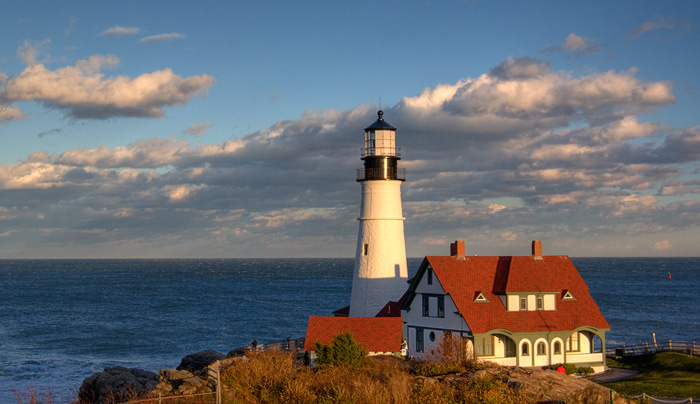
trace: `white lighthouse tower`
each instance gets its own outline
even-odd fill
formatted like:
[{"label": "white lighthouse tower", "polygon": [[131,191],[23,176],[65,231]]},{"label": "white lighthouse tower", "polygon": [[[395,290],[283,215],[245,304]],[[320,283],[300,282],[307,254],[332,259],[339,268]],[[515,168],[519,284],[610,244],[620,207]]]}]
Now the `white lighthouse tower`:
[{"label": "white lighthouse tower", "polygon": [[397,168],[401,150],[396,148],[396,129],[383,119],[383,113],[380,109],[377,121],[365,129],[364,147],[362,151],[363,169],[358,169],[356,180],[362,184],[362,195],[356,256],[349,314],[352,317],[374,317],[390,301],[399,300],[407,288],[407,269],[400,187],[405,178],[405,170]]}]

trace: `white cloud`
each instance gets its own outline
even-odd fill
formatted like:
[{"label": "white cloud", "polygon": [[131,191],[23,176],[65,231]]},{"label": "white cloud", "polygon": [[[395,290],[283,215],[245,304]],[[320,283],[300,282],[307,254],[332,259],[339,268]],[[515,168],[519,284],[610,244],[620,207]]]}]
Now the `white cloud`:
[{"label": "white cloud", "polygon": [[25,40],[22,46],[18,49],[17,53],[18,57],[22,60],[24,64],[28,66],[32,66],[38,63],[45,63],[51,58],[48,55],[42,59],[39,59],[39,56],[44,50],[52,42],[47,39],[42,41],[35,41]]},{"label": "white cloud", "polygon": [[6,120],[17,120],[25,118],[25,114],[17,107],[13,105],[4,106],[0,104],[0,123]]},{"label": "white cloud", "polygon": [[[169,69],[146,73],[134,78],[122,76],[106,78],[101,71],[119,65],[119,59],[111,55],[95,55],[86,60],[80,60],[74,65],[51,71],[42,64],[30,64],[17,76],[8,79],[0,90],[0,105],[18,101],[39,101],[49,106],[63,110],[71,117],[85,119],[104,119],[114,117],[144,117],[157,118],[163,116],[163,107],[186,104],[193,96],[204,96],[215,80],[210,75],[192,76],[184,78],[175,74]],[[35,56],[26,56],[31,61]]]},{"label": "white cloud", "polygon": [[68,26],[64,32],[64,35],[69,35],[74,32],[76,31],[76,26],[78,21],[77,17],[74,16],[69,18],[68,22]]},{"label": "white cloud", "polygon": [[635,39],[639,37],[647,32],[660,29],[673,29],[679,27],[681,27],[688,31],[690,30],[690,24],[684,21],[672,20],[674,19],[658,16],[653,20],[644,22],[638,27],[630,31],[628,35],[631,39]]},{"label": "white cloud", "polygon": [[[400,165],[407,169],[407,180],[402,186],[407,234],[416,255],[434,247],[446,252],[446,240],[467,239],[481,255],[484,249],[505,246],[526,234],[528,238],[568,240],[641,237],[652,229],[657,233],[700,225],[696,197],[700,184],[687,173],[700,161],[700,126],[673,130],[654,122],[640,122],[639,111],[652,111],[676,100],[667,82],[645,82],[635,77],[635,71],[592,73],[579,78],[551,70],[549,64],[532,59],[508,59],[481,76],[424,89],[420,94],[404,97],[398,105],[385,107],[385,119],[398,128],[397,142],[404,152]],[[358,149],[362,144],[362,129],[377,118],[374,108],[364,105],[349,110],[309,111],[296,120],[283,121],[242,137],[214,144],[202,144],[201,139],[146,138],[125,146],[72,149],[59,154],[35,153],[22,162],[0,165],[0,218],[31,244],[47,238],[58,244],[66,230],[109,244],[125,240],[167,240],[185,245],[195,239],[206,245],[237,246],[241,254],[258,252],[263,240],[309,256],[320,243],[354,246],[360,187],[354,180],[354,169],[361,166]],[[88,81],[106,89],[99,93],[116,105],[116,87],[136,92],[138,78],[105,78],[99,71],[119,61],[105,57],[78,62],[77,66],[51,71],[38,64],[9,80],[0,93],[6,103],[22,89],[37,89],[41,100],[70,109],[78,96],[90,103],[105,102],[86,89]],[[205,121],[187,128],[189,134],[203,133],[211,123]],[[57,79],[54,88],[36,83],[53,74]],[[118,105],[139,105],[130,95]],[[73,92],[66,91],[61,79],[73,84]],[[39,229],[58,229],[38,237]],[[227,247],[212,255],[229,255]]]},{"label": "white cloud", "polygon": [[140,33],[140,28],[136,27],[123,27],[118,25],[111,28],[107,29],[100,34],[102,36],[117,36],[136,35]]},{"label": "white cloud", "polygon": [[200,123],[191,125],[184,130],[185,133],[189,135],[196,136],[200,136],[208,132],[211,126],[211,122],[207,121],[205,121]]},{"label": "white cloud", "polygon": [[140,39],[140,42],[145,43],[149,43],[166,42],[174,40],[181,39],[185,37],[185,35],[180,33],[169,33],[167,34],[161,34],[149,36]]},{"label": "white cloud", "polygon": [[653,248],[655,250],[668,250],[672,248],[672,243],[668,240],[661,240],[654,243]]},{"label": "white cloud", "polygon": [[570,33],[564,41],[562,45],[553,45],[541,50],[540,53],[549,54],[563,52],[575,52],[575,56],[579,56],[596,53],[602,50],[603,46],[595,43],[588,38],[577,35],[574,33]]}]

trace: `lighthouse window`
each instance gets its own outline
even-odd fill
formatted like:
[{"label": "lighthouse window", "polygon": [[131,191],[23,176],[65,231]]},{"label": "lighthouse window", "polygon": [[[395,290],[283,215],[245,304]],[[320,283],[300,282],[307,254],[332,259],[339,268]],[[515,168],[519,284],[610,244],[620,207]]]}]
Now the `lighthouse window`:
[{"label": "lighthouse window", "polygon": [[374,154],[375,142],[375,132],[373,131],[369,131],[371,132],[366,132],[365,141],[365,152],[366,156],[368,154],[372,155]]},{"label": "lighthouse window", "polygon": [[364,244],[363,247],[363,255],[368,255],[368,249],[369,245],[368,244]]}]

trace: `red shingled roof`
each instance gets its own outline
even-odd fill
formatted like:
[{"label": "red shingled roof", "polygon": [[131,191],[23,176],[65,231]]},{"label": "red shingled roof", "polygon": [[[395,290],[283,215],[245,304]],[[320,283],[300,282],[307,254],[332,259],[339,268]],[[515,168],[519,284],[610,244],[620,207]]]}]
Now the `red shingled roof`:
[{"label": "red shingled roof", "polygon": [[[573,330],[582,326],[591,326],[600,329],[611,328],[588,291],[588,287],[571,261],[568,256],[547,256],[539,257],[529,256],[495,257],[477,256],[458,259],[452,256],[430,256],[426,258],[443,288],[451,297],[473,333],[485,333],[495,329],[504,329],[514,332],[540,332]],[[513,292],[547,292],[558,293],[556,301],[556,311],[508,311],[498,296]],[[491,303],[474,303],[474,297],[480,291]],[[576,300],[561,300],[564,288],[570,291]]]},{"label": "red shingled roof", "polygon": [[409,294],[409,290],[407,290],[398,301],[389,301],[374,317],[401,317],[401,308],[405,302]]},{"label": "red shingled roof", "polygon": [[308,324],[304,348],[305,351],[315,351],[314,342],[319,342],[326,345],[331,343],[334,336],[341,333],[352,332],[356,341],[365,347],[370,352],[400,352],[403,338],[403,323],[401,317],[322,317],[310,316]]}]

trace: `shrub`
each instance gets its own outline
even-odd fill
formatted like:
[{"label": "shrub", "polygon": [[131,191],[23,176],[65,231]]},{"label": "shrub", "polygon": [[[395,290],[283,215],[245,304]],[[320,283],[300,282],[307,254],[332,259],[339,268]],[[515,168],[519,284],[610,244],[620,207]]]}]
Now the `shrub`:
[{"label": "shrub", "polygon": [[472,369],[474,365],[473,353],[473,349],[468,340],[459,336],[455,336],[451,333],[445,333],[439,343],[431,353],[427,355],[427,360],[430,362],[454,365],[458,365],[462,367],[466,370]]},{"label": "shrub", "polygon": [[427,377],[450,373],[455,373],[476,370],[476,364],[473,358],[473,351],[468,343],[466,339],[447,333],[443,337],[439,344],[427,355],[425,362],[418,362],[412,369],[414,374]]},{"label": "shrub", "polygon": [[577,373],[584,375],[590,375],[594,373],[594,369],[590,367],[581,367],[577,368]]},{"label": "shrub", "polygon": [[551,370],[557,371],[560,366],[563,366],[566,371],[567,376],[568,375],[572,375],[577,373],[578,371],[577,367],[573,364],[567,363],[561,364],[562,363],[558,364],[551,365],[547,368]]},{"label": "shrub", "polygon": [[316,364],[320,366],[327,365],[339,365],[346,364],[352,366],[360,366],[365,363],[367,352],[364,347],[355,340],[351,332],[335,335],[330,345],[326,345],[319,343],[315,343],[316,355],[317,355]]}]

